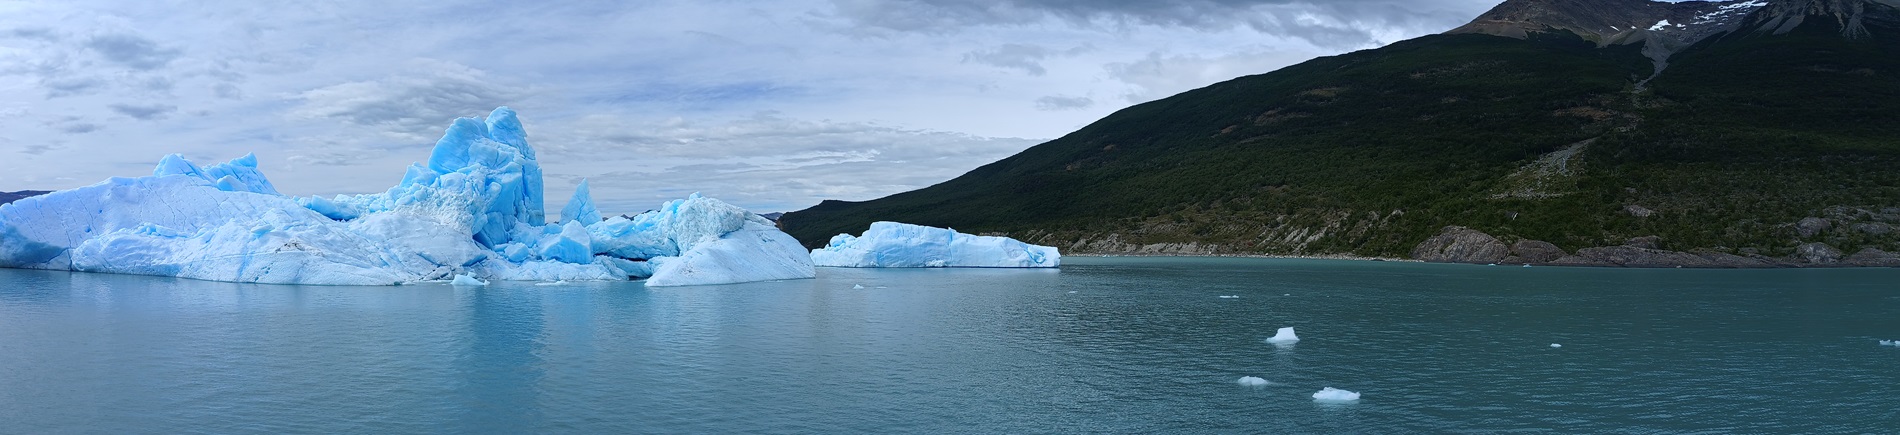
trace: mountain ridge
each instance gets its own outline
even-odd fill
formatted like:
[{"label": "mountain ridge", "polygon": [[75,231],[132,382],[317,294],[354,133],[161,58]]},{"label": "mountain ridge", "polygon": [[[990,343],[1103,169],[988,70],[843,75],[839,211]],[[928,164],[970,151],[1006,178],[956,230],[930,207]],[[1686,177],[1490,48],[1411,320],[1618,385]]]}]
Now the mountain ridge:
[{"label": "mountain ridge", "polygon": [[[1243,77],[1121,110],[1077,131],[935,186],[865,202],[830,201],[784,216],[782,226],[809,245],[880,219],[1013,236],[1073,253],[1407,257],[1444,261],[1630,266],[1754,267],[1900,264],[1900,175],[1888,168],[1900,167],[1900,94],[1900,21],[1887,1],[1770,1],[1701,25],[1725,28],[1668,53],[1668,71],[1659,71],[1649,39],[1675,25],[1616,42],[1527,20],[1539,30],[1499,36],[1498,14],[1565,11],[1581,2],[1512,0],[1461,29],[1349,54],[1319,58],[1266,74]],[[1438,249],[1483,256],[1433,256],[1432,240],[1475,243],[1487,249]],[[1711,5],[1665,6],[1659,10],[1708,15]]]}]

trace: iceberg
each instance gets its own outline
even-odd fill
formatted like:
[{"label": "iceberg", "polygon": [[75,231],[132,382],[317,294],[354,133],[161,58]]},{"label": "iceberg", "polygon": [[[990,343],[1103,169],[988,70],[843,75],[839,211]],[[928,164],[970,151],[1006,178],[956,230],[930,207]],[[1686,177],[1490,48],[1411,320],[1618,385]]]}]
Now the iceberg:
[{"label": "iceberg", "polygon": [[250,154],[218,165],[200,166],[176,154],[164,156],[149,177],[117,177],[89,186],[46,194],[0,205],[0,267],[169,276],[218,281],[318,285],[389,285],[454,279],[456,285],[489,280],[532,281],[646,280],[648,286],[702,285],[815,277],[811,260],[804,248],[763,218],[736,206],[695,194],[633,218],[602,219],[584,180],[556,223],[547,223],[541,166],[514,111],[502,106],[483,119],[457,118],[436,143],[426,163],[412,164],[397,185],[380,193],[296,198],[281,195],[258,168],[258,159]]},{"label": "iceberg", "polygon": [[1361,395],[1355,392],[1328,387],[1324,387],[1321,391],[1315,393],[1311,396],[1317,401],[1332,401],[1336,402],[1351,401],[1356,401],[1360,399]]},{"label": "iceberg", "polygon": [[451,282],[451,285],[456,286],[486,286],[490,283],[467,275],[461,274],[456,274]]},{"label": "iceberg", "polygon": [[965,267],[988,268],[1058,268],[1061,256],[1056,248],[1029,244],[1005,237],[968,235],[947,229],[892,222],[875,222],[860,236],[841,234],[834,236],[824,248],[812,250],[809,255],[817,266],[833,267],[880,268]]},{"label": "iceberg", "polygon": [[1265,386],[1269,384],[1269,382],[1262,378],[1250,376],[1240,377],[1238,381],[1239,385],[1254,387]]},{"label": "iceberg", "polygon": [[1548,347],[1555,348],[1560,348],[1563,346],[1562,345],[1557,343],[1553,343]]},{"label": "iceberg", "polygon": [[1297,336],[1293,327],[1282,327],[1284,328],[1279,328],[1275,336],[1266,339],[1267,343],[1280,344],[1289,344],[1294,343],[1300,340]]},{"label": "iceberg", "polygon": [[1900,346],[1900,340],[1880,340],[1878,345],[1887,346]]}]

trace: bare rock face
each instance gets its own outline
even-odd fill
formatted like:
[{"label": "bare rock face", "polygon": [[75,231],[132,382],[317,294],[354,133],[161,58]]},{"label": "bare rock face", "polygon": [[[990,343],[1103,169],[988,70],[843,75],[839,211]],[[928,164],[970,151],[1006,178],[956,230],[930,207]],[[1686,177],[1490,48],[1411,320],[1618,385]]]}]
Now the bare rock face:
[{"label": "bare rock face", "polygon": [[1523,240],[1511,245],[1510,249],[1513,255],[1518,258],[1520,262],[1536,264],[1550,263],[1568,255],[1565,251],[1553,244],[1547,242],[1534,240]]},{"label": "bare rock face", "polygon": [[1886,252],[1875,248],[1866,248],[1842,260],[1842,263],[1855,266],[1873,266],[1900,267],[1900,254],[1890,252]]},{"label": "bare rock face", "polygon": [[1842,259],[1843,255],[1840,251],[1827,244],[1818,242],[1801,244],[1796,250],[1795,254],[1795,258],[1806,262],[1810,264],[1819,265],[1833,264],[1838,262]]},{"label": "bare rock face", "polygon": [[1867,223],[1858,223],[1851,226],[1854,230],[1865,234],[1877,236],[1889,234],[1893,231],[1893,227],[1889,224],[1878,222],[1869,222]]},{"label": "bare rock face", "polygon": [[1795,228],[1798,235],[1804,240],[1812,237],[1822,232],[1832,228],[1832,222],[1828,219],[1816,217],[1809,217],[1803,219],[1796,223]]},{"label": "bare rock face", "polygon": [[1631,204],[1625,206],[1624,211],[1629,215],[1640,218],[1646,218],[1655,214],[1654,211],[1643,206]]},{"label": "bare rock face", "polygon": [[1482,264],[1499,262],[1510,254],[1510,249],[1495,237],[1479,231],[1460,226],[1449,226],[1442,229],[1441,233],[1422,242],[1412,252],[1412,256],[1416,259],[1429,262]]},{"label": "bare rock face", "polygon": [[1680,252],[1641,248],[1630,246],[1616,246],[1612,247],[1586,248],[1578,251],[1577,256],[1594,263],[1627,267],[1719,267],[1716,263],[1697,255]]},{"label": "bare rock face", "polygon": [[1659,249],[1660,237],[1652,235],[1632,238],[1627,241],[1625,246],[1651,250]]}]

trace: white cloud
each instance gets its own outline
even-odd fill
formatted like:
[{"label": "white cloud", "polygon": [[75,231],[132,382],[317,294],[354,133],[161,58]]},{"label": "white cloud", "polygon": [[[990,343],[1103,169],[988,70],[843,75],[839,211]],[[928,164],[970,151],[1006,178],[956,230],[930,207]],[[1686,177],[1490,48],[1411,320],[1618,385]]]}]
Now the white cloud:
[{"label": "white cloud", "polygon": [[0,35],[0,142],[14,159],[0,160],[0,190],[77,187],[111,176],[139,176],[167,152],[209,162],[255,152],[279,189],[294,195],[376,192],[398,181],[406,164],[424,160],[440,132],[456,116],[481,116],[499,104],[518,109],[549,173],[552,208],[585,176],[608,212],[641,210],[697,190],[763,210],[796,210],[825,199],[863,200],[934,184],[1094,121],[1130,102],[1144,101],[1241,75],[1263,73],[1307,58],[1449,28],[1497,0],[1189,1],[1181,2],[1018,0],[794,0],[768,3],[683,1],[554,3],[493,1],[470,5],[429,0],[224,2],[195,7],[101,0],[10,1]]}]

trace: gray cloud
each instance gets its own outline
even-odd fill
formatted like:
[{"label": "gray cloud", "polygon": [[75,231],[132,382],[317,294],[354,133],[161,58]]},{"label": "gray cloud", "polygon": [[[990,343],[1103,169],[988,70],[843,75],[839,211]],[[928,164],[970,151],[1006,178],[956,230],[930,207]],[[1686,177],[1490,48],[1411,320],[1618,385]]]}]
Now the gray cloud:
[{"label": "gray cloud", "polygon": [[1092,99],[1085,97],[1073,97],[1052,95],[1043,97],[1036,99],[1036,106],[1038,110],[1050,111],[1059,110],[1072,110],[1085,109],[1094,105],[1095,103]]},{"label": "gray cloud", "polygon": [[137,70],[153,70],[164,66],[181,55],[179,50],[162,48],[152,41],[136,35],[126,34],[107,34],[94,37],[86,43],[86,47],[91,49],[109,61]]},{"label": "gray cloud", "polygon": [[140,120],[154,120],[161,119],[177,110],[177,106],[158,103],[140,105],[130,104],[112,104],[108,106],[112,110],[121,114]]},{"label": "gray cloud", "polygon": [[1040,61],[1054,57],[1073,56],[1091,50],[1091,46],[1082,46],[1067,50],[1056,50],[1037,45],[1009,43],[994,48],[969,52],[964,55],[963,61],[985,64],[1004,68],[1021,70],[1033,76],[1044,76],[1047,72]]},{"label": "gray cloud", "polygon": [[107,0],[19,0],[6,6],[9,25],[0,26],[0,75],[19,86],[0,86],[0,116],[1,148],[28,152],[0,162],[0,185],[73,188],[110,176],[145,175],[156,158],[172,151],[217,161],[254,151],[278,188],[295,195],[377,192],[400,180],[404,165],[421,160],[453,117],[478,116],[504,103],[520,111],[549,176],[550,206],[557,207],[580,178],[590,178],[604,210],[639,211],[698,190],[761,211],[800,209],[824,199],[865,200],[937,183],[1034,145],[1036,138],[1063,135],[1124,106],[1243,75],[1262,73],[1305,59],[1452,27],[1499,0],[1186,0],[1175,2],[1116,0],[792,0],[764,3],[672,0],[545,4],[496,3],[473,9],[430,0],[315,2],[267,0],[185,8]]},{"label": "gray cloud", "polygon": [[343,83],[305,91],[297,95],[303,104],[292,113],[301,117],[338,119],[354,125],[379,128],[384,132],[411,141],[429,139],[455,117],[484,115],[496,107],[511,104],[528,94],[522,88],[492,83],[485,72],[456,63],[430,60],[412,60],[407,72],[375,80]]},{"label": "gray cloud", "polygon": [[46,97],[51,98],[92,93],[105,84],[102,80],[92,77],[49,77],[41,79],[40,86],[46,90]]},{"label": "gray cloud", "polygon": [[1280,52],[1264,47],[1256,47],[1254,51],[1246,51],[1217,56],[1176,55],[1155,51],[1136,61],[1112,63],[1103,67],[1111,76],[1134,87],[1123,96],[1129,102],[1136,103],[1154,100],[1180,92],[1231,78],[1270,71],[1275,68],[1299,61],[1305,54]]},{"label": "gray cloud", "polygon": [[9,37],[27,39],[34,39],[46,41],[57,41],[61,38],[52,29],[46,28],[17,28],[0,33],[2,35]]},{"label": "gray cloud", "polygon": [[1173,26],[1212,30],[1248,26],[1263,33],[1306,40],[1317,46],[1338,49],[1361,47],[1378,42],[1378,32],[1394,28],[1416,31],[1441,31],[1465,22],[1496,2],[1461,0],[1191,0],[1160,1],[1142,0],[833,0],[837,13],[866,27],[903,31],[948,32],[962,27],[996,25],[1022,25],[1052,18],[1076,24],[1123,27],[1134,25]]}]

